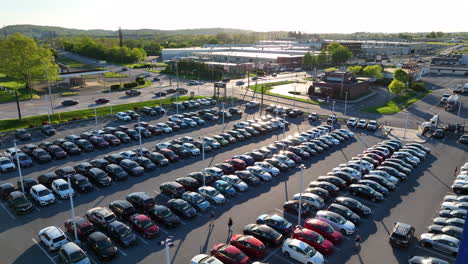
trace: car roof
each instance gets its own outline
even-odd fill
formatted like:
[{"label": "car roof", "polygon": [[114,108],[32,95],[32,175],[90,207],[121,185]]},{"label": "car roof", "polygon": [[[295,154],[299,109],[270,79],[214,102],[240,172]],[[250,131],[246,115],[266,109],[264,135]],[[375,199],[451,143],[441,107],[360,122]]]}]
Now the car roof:
[{"label": "car roof", "polygon": [[394,227],[393,232],[394,233],[402,235],[405,235],[409,233],[413,228],[411,225],[405,223],[399,222],[397,222]]}]

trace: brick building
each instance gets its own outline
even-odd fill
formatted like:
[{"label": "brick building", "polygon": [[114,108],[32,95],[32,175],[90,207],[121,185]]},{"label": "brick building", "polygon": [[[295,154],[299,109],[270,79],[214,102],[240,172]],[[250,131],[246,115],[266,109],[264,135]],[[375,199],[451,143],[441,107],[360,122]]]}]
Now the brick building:
[{"label": "brick building", "polygon": [[309,88],[308,92],[310,96],[316,96],[326,98],[336,99],[341,100],[345,100],[347,93],[347,100],[359,97],[367,93],[370,84],[368,80],[365,80],[356,78],[352,72],[333,72],[326,72],[324,76],[318,81],[314,81],[312,85]]}]

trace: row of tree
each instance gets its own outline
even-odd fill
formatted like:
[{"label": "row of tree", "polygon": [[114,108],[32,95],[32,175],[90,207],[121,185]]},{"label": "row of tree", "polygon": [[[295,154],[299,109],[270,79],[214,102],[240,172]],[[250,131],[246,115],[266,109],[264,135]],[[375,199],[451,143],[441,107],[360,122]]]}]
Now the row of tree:
[{"label": "row of tree", "polygon": [[378,79],[379,79],[383,78],[382,67],[379,65],[369,65],[365,67],[364,67],[360,65],[353,65],[355,66],[351,66],[347,67],[347,71],[352,72],[357,76],[361,76],[372,77]]},{"label": "row of tree", "polygon": [[308,69],[312,69],[318,67],[324,67],[328,65],[339,65],[344,63],[348,60],[353,56],[352,52],[346,47],[342,45],[337,42],[332,42],[327,46],[326,50],[323,48],[317,56],[313,56],[310,52],[306,53],[303,59],[303,68]]},{"label": "row of tree", "polygon": [[143,48],[130,48],[126,46],[121,47],[117,45],[110,46],[99,43],[90,38],[80,38],[78,39],[64,40],[62,43],[65,50],[85,56],[99,60],[104,60],[112,62],[123,63],[132,63],[141,61],[145,59],[147,55]]},{"label": "row of tree", "polygon": [[58,66],[54,63],[54,59],[52,50],[45,46],[39,46],[35,40],[29,37],[26,37],[19,33],[17,33],[5,38],[0,38],[0,71],[8,76],[13,78],[20,82],[23,82],[30,91],[30,96],[32,99],[32,82],[39,79],[44,80],[48,74],[49,80],[55,80],[58,75]]}]

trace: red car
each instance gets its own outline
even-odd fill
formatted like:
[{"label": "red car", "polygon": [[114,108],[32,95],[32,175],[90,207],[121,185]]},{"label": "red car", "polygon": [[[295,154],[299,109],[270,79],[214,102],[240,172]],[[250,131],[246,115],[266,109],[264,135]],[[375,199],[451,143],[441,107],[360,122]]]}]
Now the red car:
[{"label": "red car", "polygon": [[300,240],[310,245],[321,253],[325,255],[328,255],[332,253],[333,249],[333,243],[323,237],[323,236],[316,232],[312,230],[305,228],[301,228],[297,227],[293,232],[293,238]]},{"label": "red car", "polygon": [[[77,234],[79,239],[82,240],[86,240],[89,235],[95,231],[95,228],[91,222],[86,219],[79,216],[75,217],[75,221]],[[73,235],[74,237],[74,229],[73,220],[69,218],[64,224],[66,231]]]},{"label": "red car", "polygon": [[95,146],[101,148],[105,148],[109,146],[109,144],[103,137],[99,136],[92,136],[88,138],[88,141],[94,145]]},{"label": "red car", "polygon": [[99,98],[95,100],[96,105],[97,104],[101,104],[108,103],[109,101],[108,99],[104,98]]},{"label": "red car", "polygon": [[211,255],[215,256],[217,258],[225,264],[246,264],[250,263],[250,260],[241,250],[234,246],[221,243],[216,245],[215,245],[211,251]]},{"label": "red car", "polygon": [[134,215],[133,215],[129,218],[129,222],[130,226],[138,232],[142,234],[146,238],[152,238],[156,237],[159,231],[159,227],[147,216],[143,214],[136,214]]},{"label": "red car", "polygon": [[237,159],[227,159],[229,160],[225,160],[224,163],[228,163],[232,165],[235,169],[236,170],[245,170],[247,166],[247,165],[243,160]]},{"label": "red car", "polygon": [[159,153],[163,154],[170,162],[175,162],[179,160],[179,156],[172,151],[172,150],[166,148],[162,148],[164,149],[159,150]]},{"label": "red car", "polygon": [[329,224],[328,223],[318,219],[312,218],[308,218],[310,219],[307,219],[304,225],[305,228],[309,229],[318,233],[328,240],[335,244],[341,241],[343,237],[342,233],[336,230]]},{"label": "red car", "polygon": [[249,235],[236,234],[232,236],[230,240],[230,244],[240,249],[241,250],[250,257],[258,259],[262,258],[266,252],[266,246],[258,239],[254,237]]}]

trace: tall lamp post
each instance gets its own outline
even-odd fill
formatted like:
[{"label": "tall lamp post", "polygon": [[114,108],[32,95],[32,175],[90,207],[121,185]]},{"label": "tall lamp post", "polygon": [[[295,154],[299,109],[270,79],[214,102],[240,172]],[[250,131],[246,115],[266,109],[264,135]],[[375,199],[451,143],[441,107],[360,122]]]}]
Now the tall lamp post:
[{"label": "tall lamp post", "polygon": [[202,143],[202,164],[203,170],[202,168],[203,180],[203,186],[206,186],[205,165],[205,144],[204,137],[198,137],[201,139]]},{"label": "tall lamp post", "polygon": [[304,170],[305,166],[306,165],[302,164],[300,166],[301,171],[300,180],[300,184],[299,188],[300,192],[299,201],[298,218],[298,225],[299,227],[301,223],[302,205],[302,198],[303,186],[303,182]]},{"label": "tall lamp post", "polygon": [[141,130],[140,121],[140,117],[138,117],[138,125],[139,141],[139,146],[140,154],[142,157],[142,145]]},{"label": "tall lamp post", "polygon": [[21,166],[19,159],[17,147],[16,142],[16,140],[13,140],[15,153],[17,166],[18,166],[18,171],[20,179],[21,185],[21,189],[24,194],[25,192],[25,191],[23,179],[22,175]]},{"label": "tall lamp post", "polygon": [[[74,193],[71,193],[70,196],[70,202],[72,214],[72,220],[74,233],[75,243],[79,243],[79,242],[76,225],[75,212],[73,198]],[[71,191],[72,189],[70,178],[72,176],[67,176],[68,187]]]},{"label": "tall lamp post", "polygon": [[166,239],[160,242],[161,245],[164,245],[165,248],[165,252],[166,264],[171,264],[170,257],[170,248],[174,246],[173,241],[172,243],[173,236],[168,236]]}]

